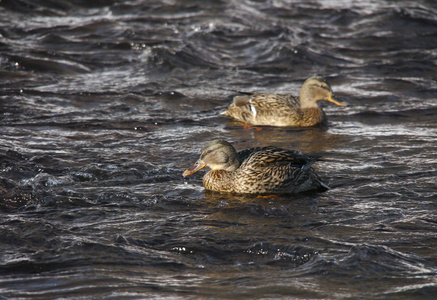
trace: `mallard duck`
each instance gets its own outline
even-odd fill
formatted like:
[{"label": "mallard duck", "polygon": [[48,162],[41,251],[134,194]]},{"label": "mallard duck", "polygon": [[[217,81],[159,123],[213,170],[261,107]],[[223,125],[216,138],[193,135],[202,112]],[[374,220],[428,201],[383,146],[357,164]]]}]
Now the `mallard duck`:
[{"label": "mallard duck", "polygon": [[311,77],[305,81],[301,88],[299,97],[295,97],[287,94],[258,94],[237,96],[233,98],[233,102],[223,114],[228,117],[250,125],[290,126],[305,127],[312,126],[326,122],[326,115],[318,104],[318,101],[325,100],[340,106],[346,106],[347,104],[336,100],[332,90],[330,86],[325,79],[318,77]]},{"label": "mallard duck", "polygon": [[220,192],[224,192],[250,194],[290,194],[314,190],[329,189],[311,167],[314,162],[320,157],[316,156],[309,156],[298,151],[283,149],[271,146],[267,147],[253,148],[237,152],[233,146],[224,140],[213,140],[205,145],[203,149],[200,157],[194,165],[183,173],[184,178],[206,167],[212,168],[209,172],[204,175],[203,182],[205,189]]}]

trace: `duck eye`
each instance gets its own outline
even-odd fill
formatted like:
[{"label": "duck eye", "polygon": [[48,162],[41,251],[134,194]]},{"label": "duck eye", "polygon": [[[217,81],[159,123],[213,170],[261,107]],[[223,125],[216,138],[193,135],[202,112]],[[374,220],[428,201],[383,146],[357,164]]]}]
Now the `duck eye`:
[{"label": "duck eye", "polygon": [[320,87],[324,89],[328,89],[328,86],[324,84],[321,84]]}]

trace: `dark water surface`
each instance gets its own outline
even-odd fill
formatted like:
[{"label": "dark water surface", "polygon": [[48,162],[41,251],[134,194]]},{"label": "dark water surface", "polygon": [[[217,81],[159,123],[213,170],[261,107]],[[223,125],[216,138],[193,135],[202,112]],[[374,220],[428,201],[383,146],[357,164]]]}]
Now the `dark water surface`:
[{"label": "dark water surface", "polygon": [[[352,1],[236,1],[169,1],[1,0],[0,11],[0,299],[89,299],[194,298],[435,299],[437,292],[437,3],[433,1]],[[271,198],[237,196],[204,192],[200,172],[185,181],[180,174],[198,158],[202,145],[215,138],[225,138],[239,150],[247,147],[273,145],[325,156],[315,167],[332,189],[323,193]],[[329,127],[303,129],[263,127],[249,130],[218,115],[238,92],[298,92],[303,81],[313,75],[325,76],[340,99],[350,102],[346,108],[323,104],[329,119]]]}]

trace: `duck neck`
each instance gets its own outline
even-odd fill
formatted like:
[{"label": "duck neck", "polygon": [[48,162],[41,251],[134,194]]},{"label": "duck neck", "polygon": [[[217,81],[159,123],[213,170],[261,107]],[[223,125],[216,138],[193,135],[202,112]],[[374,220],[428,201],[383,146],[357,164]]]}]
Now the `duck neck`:
[{"label": "duck neck", "polygon": [[234,191],[235,181],[234,176],[234,172],[230,171],[220,170],[212,170],[206,174],[203,178],[203,183],[204,187],[208,190],[226,192],[230,192]]},{"label": "duck neck", "polygon": [[226,163],[222,163],[218,168],[211,167],[212,170],[221,170],[229,172],[235,171],[236,170],[240,167],[241,163],[238,158],[238,155],[236,151],[234,149],[235,153],[232,154],[234,155],[230,155],[227,160]]},{"label": "duck neck", "polygon": [[311,126],[322,123],[326,122],[326,116],[324,112],[319,108],[304,108],[306,109],[301,109],[298,121],[296,121],[297,126]]},{"label": "duck neck", "polygon": [[300,108],[303,109],[308,109],[313,108],[320,109],[318,102],[319,99],[314,99],[315,97],[313,89],[309,88],[311,89],[301,89],[300,94]]}]

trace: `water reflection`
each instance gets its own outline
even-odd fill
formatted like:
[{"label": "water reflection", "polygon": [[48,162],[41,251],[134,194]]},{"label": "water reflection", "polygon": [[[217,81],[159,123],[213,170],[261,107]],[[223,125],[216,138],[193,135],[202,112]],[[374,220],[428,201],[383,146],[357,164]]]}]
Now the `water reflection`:
[{"label": "water reflection", "polygon": [[[227,124],[227,128],[238,151],[247,148],[257,146],[257,147],[273,145],[284,148],[299,150],[305,153],[323,153],[332,151],[339,148],[339,146],[348,140],[344,135],[333,133],[329,127],[320,127],[305,129],[282,128],[266,127],[256,127],[246,128],[233,122]],[[337,132],[341,131],[340,128]]]}]

